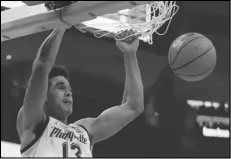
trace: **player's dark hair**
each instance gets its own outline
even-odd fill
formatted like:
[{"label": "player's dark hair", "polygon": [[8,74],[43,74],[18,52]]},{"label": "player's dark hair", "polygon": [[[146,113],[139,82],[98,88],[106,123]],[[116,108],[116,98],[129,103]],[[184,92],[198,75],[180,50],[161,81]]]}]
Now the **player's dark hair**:
[{"label": "player's dark hair", "polygon": [[53,67],[49,74],[48,79],[50,79],[56,76],[63,76],[67,79],[69,80],[69,72],[68,71],[64,66],[60,65],[57,65]]},{"label": "player's dark hair", "polygon": [[[49,74],[48,78],[49,80],[54,77],[58,76],[62,76],[66,78],[68,81],[69,79],[69,73],[67,69],[62,65],[57,65],[53,66],[53,67]],[[49,88],[50,85],[50,81],[48,86]]]}]

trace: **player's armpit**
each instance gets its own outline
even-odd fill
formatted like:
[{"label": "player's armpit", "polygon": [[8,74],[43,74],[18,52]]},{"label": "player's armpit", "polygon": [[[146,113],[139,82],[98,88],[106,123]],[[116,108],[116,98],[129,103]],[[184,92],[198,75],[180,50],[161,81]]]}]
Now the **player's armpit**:
[{"label": "player's armpit", "polygon": [[[44,130],[45,128],[46,120],[48,120],[49,121],[47,116],[45,116],[45,114],[35,121],[31,122],[27,122],[26,120],[27,120],[26,116],[24,114],[23,106],[19,111],[17,118],[17,121],[16,126],[20,141],[21,146],[21,150],[27,149],[25,148],[29,146],[28,145],[32,144],[33,141],[40,137],[39,133],[40,134],[42,134]],[[44,129],[43,128],[44,126]]]},{"label": "player's armpit", "polygon": [[143,110],[137,110],[132,108],[138,108],[133,105],[136,104],[142,104],[140,103],[131,103],[127,102],[119,106],[115,106],[106,110],[102,113],[96,118],[91,118],[83,119],[81,123],[87,128],[89,132],[92,137],[93,142],[96,143],[106,139],[114,135],[115,134],[132,121],[141,114]]}]

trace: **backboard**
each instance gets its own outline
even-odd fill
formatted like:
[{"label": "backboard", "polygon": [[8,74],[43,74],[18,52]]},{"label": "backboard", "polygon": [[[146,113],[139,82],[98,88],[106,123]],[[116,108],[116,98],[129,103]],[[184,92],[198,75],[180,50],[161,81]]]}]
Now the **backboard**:
[{"label": "backboard", "polygon": [[[66,27],[64,21],[69,24],[74,25],[80,30],[84,32],[88,31],[95,34],[100,32],[101,37],[105,36],[103,35],[104,31],[108,37],[110,34],[112,38],[117,31],[130,28],[137,30],[142,30],[142,35],[141,39],[145,40],[150,40],[150,37],[153,33],[153,28],[158,28],[162,25],[161,21],[166,17],[163,17],[173,10],[175,12],[170,14],[169,21],[176,12],[175,7],[176,7],[175,3],[170,7],[163,4],[162,2],[174,2],[172,1],[104,1],[79,1],[64,7],[54,10],[50,10],[45,7],[44,3],[39,5],[31,6],[25,6],[11,9],[1,12],[1,42],[8,40],[28,35],[61,27]],[[160,15],[165,15],[161,17],[158,23],[151,18],[157,16],[157,9]]]}]

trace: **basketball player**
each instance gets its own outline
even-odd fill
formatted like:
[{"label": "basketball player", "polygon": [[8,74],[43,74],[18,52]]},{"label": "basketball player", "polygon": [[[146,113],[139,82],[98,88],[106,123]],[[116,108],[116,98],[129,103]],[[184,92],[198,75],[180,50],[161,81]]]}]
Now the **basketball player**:
[{"label": "basketball player", "polygon": [[[21,149],[22,157],[92,157],[92,150],[93,144],[106,139],[112,136],[141,114],[144,108],[143,101],[143,87],[140,72],[137,61],[136,52],[139,45],[139,41],[137,37],[132,37],[128,39],[129,43],[124,41],[116,41],[117,47],[123,52],[126,70],[126,78],[124,95],[122,104],[117,106],[112,107],[106,110],[96,118],[88,118],[82,119],[71,124],[67,125],[67,119],[70,114],[71,116],[73,102],[71,88],[70,84],[68,80],[68,75],[64,69],[54,67],[54,65],[61,41],[65,31],[65,29],[60,29],[58,30],[54,30],[42,44],[33,63],[33,68],[28,87],[25,94],[24,103],[17,116],[17,130],[21,143]],[[127,31],[121,34],[121,38],[132,33],[132,31]]]}]

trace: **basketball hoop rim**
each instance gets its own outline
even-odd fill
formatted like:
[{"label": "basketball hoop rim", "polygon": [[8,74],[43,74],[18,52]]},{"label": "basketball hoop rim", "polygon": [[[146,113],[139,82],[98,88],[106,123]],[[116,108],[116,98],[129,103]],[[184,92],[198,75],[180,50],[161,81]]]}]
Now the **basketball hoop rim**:
[{"label": "basketball hoop rim", "polygon": [[[134,7],[128,11],[128,15],[129,23],[123,23],[119,21],[118,26],[112,27],[110,31],[108,31],[91,27],[85,26],[87,25],[81,24],[84,26],[77,30],[79,30],[83,32],[89,32],[93,33],[95,37],[99,38],[106,37],[113,38],[117,40],[123,40],[129,37],[125,37],[121,39],[117,39],[116,36],[120,30],[121,31],[131,29],[136,30],[137,34],[141,34],[144,42],[148,42],[149,44],[153,44],[153,42],[152,37],[155,32],[158,35],[162,35],[166,34],[169,27],[172,19],[179,9],[179,5],[176,5],[176,1],[155,1],[148,4],[146,4]],[[133,24],[131,18],[130,19],[131,12],[135,10],[139,10],[139,8],[143,8],[146,7],[146,12],[144,15],[146,19],[146,22],[142,23],[137,23]],[[166,29],[164,33],[158,33],[158,29],[165,23],[167,22],[168,20],[168,24]],[[156,15],[156,11],[161,13],[158,15]],[[153,9],[153,11],[150,10]]]}]

